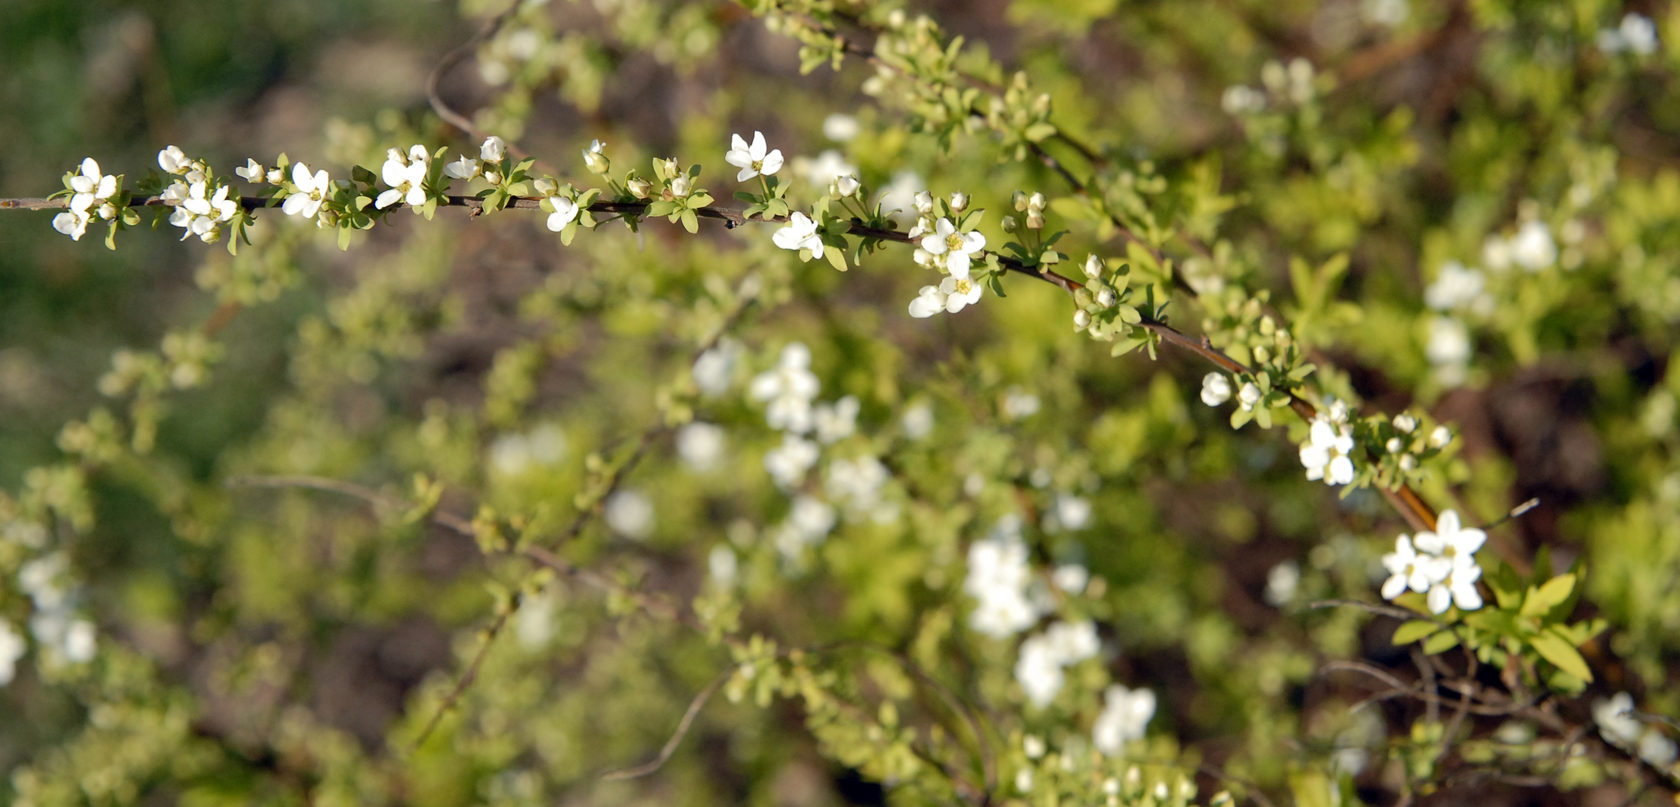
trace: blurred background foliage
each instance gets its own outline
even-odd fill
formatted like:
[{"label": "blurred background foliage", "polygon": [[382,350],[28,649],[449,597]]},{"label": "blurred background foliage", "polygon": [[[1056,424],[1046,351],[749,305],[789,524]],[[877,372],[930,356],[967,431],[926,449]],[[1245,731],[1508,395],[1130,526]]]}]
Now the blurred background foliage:
[{"label": "blurred background foliage", "polygon": [[[894,248],[841,275],[773,248],[766,228],[605,227],[563,249],[535,215],[467,216],[445,209],[430,223],[401,213],[338,253],[328,235],[268,213],[239,257],[159,232],[126,232],[116,253],[54,234],[43,215],[8,211],[0,225],[0,490],[57,499],[51,518],[7,507],[0,614],[22,626],[32,611],[15,573],[32,556],[63,548],[81,612],[98,627],[98,657],[75,666],[34,648],[0,698],[0,798],[33,804],[949,803],[971,779],[1002,799],[1098,799],[1136,763],[1146,779],[1316,804],[1457,792],[1488,803],[1645,797],[1674,774],[1557,760],[1529,726],[1480,716],[1443,741],[1438,710],[1325,666],[1355,658],[1410,680],[1420,672],[1385,618],[1306,604],[1329,597],[1376,601],[1380,558],[1406,524],[1369,490],[1344,497],[1306,480],[1284,431],[1236,430],[1196,399],[1205,366],[1189,354],[1114,358],[1073,331],[1061,292],[1021,281],[960,315],[912,321],[903,309],[927,277]],[[1564,3],[950,0],[904,4],[965,39],[959,67],[1000,81],[1019,68],[1050,98],[1061,130],[1100,149],[1100,161],[1055,151],[1114,204],[1135,197],[1182,228],[1159,245],[1200,293],[1174,293],[1171,320],[1193,334],[1262,289],[1320,361],[1319,388],[1375,412],[1424,411],[1460,435],[1424,495],[1485,524],[1531,496],[1542,506],[1493,534],[1492,551],[1515,565],[1587,563],[1585,613],[1612,625],[1587,651],[1599,681],[1556,710],[1591,735],[1593,699],[1631,690],[1643,710],[1673,716],[1680,615],[1680,480],[1673,424],[1680,385],[1668,371],[1680,298],[1673,248],[1680,209],[1673,88],[1680,20],[1666,4]],[[341,175],[416,141],[472,155],[477,139],[439,120],[425,94],[432,68],[508,8],[503,2],[89,3],[16,0],[0,5],[0,191],[45,196],[84,155],[137,179],[171,143],[225,171],[283,152]],[[970,192],[994,247],[1014,190],[1045,192],[1069,257],[1125,255],[1125,241],[1041,162],[1014,159],[986,132],[957,132],[947,145],[907,125],[927,112],[859,57],[803,74],[797,45],[731,2],[560,1],[522,5],[439,79],[439,96],[561,177],[585,181],[579,150],[600,138],[620,171],[666,155],[705,165],[700,182],[724,200],[735,185],[721,158],[731,133],[761,130],[790,157],[789,175],[831,148],[870,186]],[[1095,619],[1104,652],[1075,666],[1048,707],[1027,705],[1016,678],[1017,643],[973,631],[964,581],[969,548],[1007,518],[1022,520],[1035,569],[1085,568],[1091,582],[1057,593],[1045,619]],[[763,458],[782,442],[746,389],[794,341],[808,346],[824,404],[856,396],[856,432],[835,441],[800,492],[828,502],[833,526],[808,535],[798,497],[770,483]],[[198,331],[221,353],[159,400],[99,392],[117,353]],[[1111,760],[1091,752],[1090,728],[1114,682],[1157,693],[1149,737]],[[569,575],[411,513],[417,473],[439,486],[435,510],[552,549]],[[751,657],[761,679],[731,678],[666,765],[642,779],[600,778],[653,757],[695,699]],[[1532,222],[1544,223],[1558,252],[1545,271],[1494,271],[1488,252]],[[891,477],[855,508],[827,482],[836,460],[879,457]],[[1425,297],[1452,260],[1481,268],[1485,303],[1435,306]],[[1596,44],[1632,10],[1656,19],[1658,51],[1637,55]],[[694,359],[720,334],[726,390],[696,390]],[[679,427],[688,418],[720,426],[721,445],[702,462]],[[97,461],[78,447],[102,408],[115,413]],[[155,446],[136,447],[145,416],[123,405],[157,405]],[[886,4],[836,1],[840,12],[884,20]],[[1431,347],[1454,326],[1466,333],[1462,351]],[[782,700],[754,703],[765,681],[785,683]],[[1026,736],[1050,743],[1050,757],[1023,753]],[[824,126],[836,114],[856,124],[847,138]]]}]

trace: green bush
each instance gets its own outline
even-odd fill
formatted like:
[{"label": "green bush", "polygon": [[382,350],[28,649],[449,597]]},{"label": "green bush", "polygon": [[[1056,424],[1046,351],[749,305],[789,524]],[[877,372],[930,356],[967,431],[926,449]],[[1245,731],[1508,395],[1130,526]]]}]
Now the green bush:
[{"label": "green bush", "polygon": [[1158,804],[1408,802],[1431,795],[1493,803],[1672,799],[1679,790],[1670,659],[1680,650],[1680,473],[1672,354],[1680,301],[1674,90],[1680,11],[1630,12],[1607,2],[1172,3],[843,0],[472,2],[450,11],[390,2],[118,6],[24,0],[1,12],[6,208],[0,268],[0,615],[0,796],[15,804],[903,803]]}]

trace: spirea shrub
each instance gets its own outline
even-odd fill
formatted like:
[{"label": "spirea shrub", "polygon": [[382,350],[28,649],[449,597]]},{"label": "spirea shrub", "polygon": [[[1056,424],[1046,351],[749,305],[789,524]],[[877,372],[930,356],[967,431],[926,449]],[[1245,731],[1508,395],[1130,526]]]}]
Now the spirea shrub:
[{"label": "spirea shrub", "polygon": [[1189,804],[1670,799],[1680,787],[1675,745],[1680,496],[1673,374],[1680,277],[1669,254],[1680,219],[1673,105],[1680,14],[1660,6],[1378,0],[1315,4],[836,0],[476,2],[449,9],[381,3],[127,10],[108,20],[29,0],[10,25],[9,119],[0,398],[0,758],[8,803],[362,804],[747,803]]}]

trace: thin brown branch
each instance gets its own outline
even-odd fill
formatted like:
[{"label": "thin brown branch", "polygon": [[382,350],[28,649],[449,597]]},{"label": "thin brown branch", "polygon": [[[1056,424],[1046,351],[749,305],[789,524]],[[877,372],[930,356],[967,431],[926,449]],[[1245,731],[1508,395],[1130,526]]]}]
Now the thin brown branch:
[{"label": "thin brown branch", "polygon": [[710,699],[736,672],[738,666],[729,669],[715,678],[693,698],[673,733],[661,749],[654,759],[637,766],[611,771],[603,774],[598,778],[608,781],[616,781],[642,777],[656,772],[669,760],[681,742],[687,735],[695,719]]}]

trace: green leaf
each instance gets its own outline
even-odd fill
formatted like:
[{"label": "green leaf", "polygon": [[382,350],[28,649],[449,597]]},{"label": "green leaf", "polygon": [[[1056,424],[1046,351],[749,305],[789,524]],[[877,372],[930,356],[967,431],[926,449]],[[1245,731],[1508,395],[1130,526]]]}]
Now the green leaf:
[{"label": "green leaf", "polygon": [[1457,634],[1450,631],[1440,631],[1429,637],[1422,645],[1423,652],[1432,655],[1447,651],[1458,645],[1460,640]]},{"label": "green leaf", "polygon": [[1571,574],[1564,574],[1553,578],[1536,588],[1531,588],[1524,600],[1520,613],[1524,616],[1542,616],[1567,600],[1573,591],[1577,579]]},{"label": "green leaf", "polygon": [[1390,642],[1397,646],[1409,644],[1429,636],[1440,630],[1442,626],[1438,623],[1425,620],[1411,620],[1400,625],[1395,631]]},{"label": "green leaf", "polygon": [[1536,636],[1531,642],[1531,646],[1546,660],[1554,665],[1560,670],[1585,682],[1591,682],[1594,678],[1585,660],[1570,642],[1554,630],[1550,629]]},{"label": "green leaf", "polygon": [[842,250],[831,245],[824,246],[823,254],[827,261],[839,271],[843,272],[847,271],[848,267],[844,254]]},{"label": "green leaf", "polygon": [[682,225],[690,234],[697,233],[698,227],[697,218],[693,210],[683,210],[680,215]]}]

